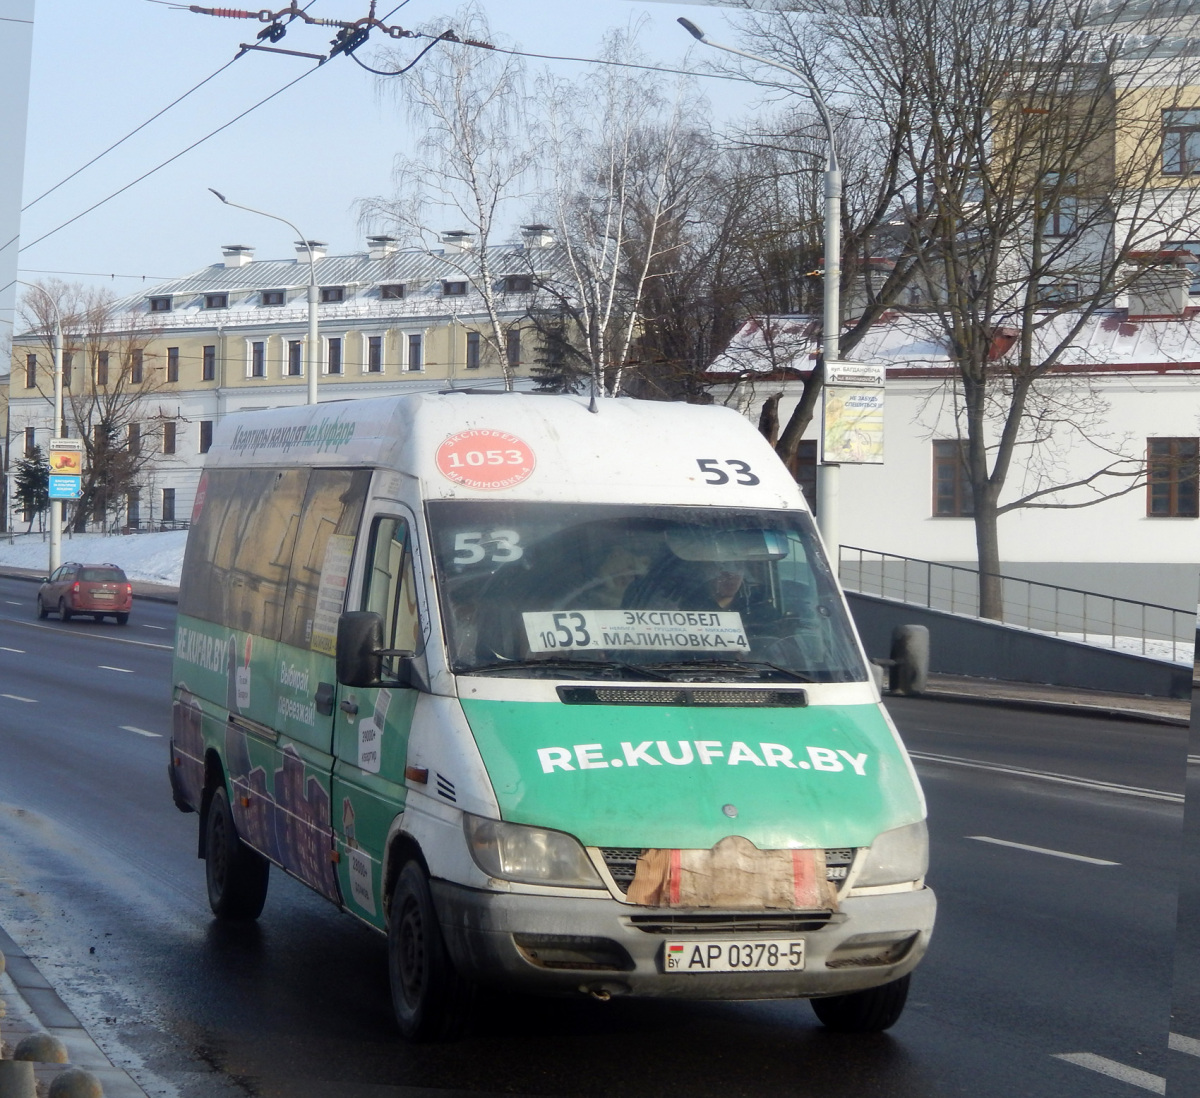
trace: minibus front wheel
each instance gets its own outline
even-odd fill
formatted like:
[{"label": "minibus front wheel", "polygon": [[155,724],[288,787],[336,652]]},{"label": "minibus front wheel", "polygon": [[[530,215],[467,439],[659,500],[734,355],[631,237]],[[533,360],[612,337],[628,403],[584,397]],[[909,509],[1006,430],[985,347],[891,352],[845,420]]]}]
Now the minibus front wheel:
[{"label": "minibus front wheel", "polygon": [[469,1021],[474,997],[474,985],[457,972],[444,943],[425,870],[418,861],[410,860],[401,869],[393,888],[388,929],[388,963],[393,1009],[403,1037],[413,1041],[449,1040],[460,1035]]},{"label": "minibus front wheel", "polygon": [[841,1032],[881,1032],[891,1027],[901,1017],[907,998],[911,974],[906,974],[898,979],[876,987],[843,995],[812,999],[811,1005],[818,1018],[826,1028]]},{"label": "minibus front wheel", "polygon": [[207,890],[211,909],[218,918],[241,921],[257,919],[264,907],[269,879],[270,863],[265,857],[242,842],[238,836],[226,789],[222,783],[213,792],[205,818],[205,862]]}]

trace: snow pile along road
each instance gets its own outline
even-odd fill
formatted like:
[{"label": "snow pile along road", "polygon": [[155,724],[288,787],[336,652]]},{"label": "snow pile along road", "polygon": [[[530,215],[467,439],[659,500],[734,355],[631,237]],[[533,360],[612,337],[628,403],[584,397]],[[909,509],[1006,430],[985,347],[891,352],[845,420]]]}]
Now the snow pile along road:
[{"label": "snow pile along road", "polygon": [[[61,546],[61,560],[85,563],[110,563],[121,567],[130,579],[178,586],[180,578],[187,533],[182,531],[107,536],[95,534],[63,536]],[[15,568],[46,572],[49,550],[49,534],[14,534],[11,541],[6,537],[0,537],[0,569]]]}]

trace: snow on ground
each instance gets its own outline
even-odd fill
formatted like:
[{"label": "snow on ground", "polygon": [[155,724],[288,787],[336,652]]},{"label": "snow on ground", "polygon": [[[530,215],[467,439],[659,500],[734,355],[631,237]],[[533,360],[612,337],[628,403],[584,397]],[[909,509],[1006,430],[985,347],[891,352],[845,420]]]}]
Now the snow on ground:
[{"label": "snow on ground", "polygon": [[[61,544],[61,560],[85,563],[110,563],[120,566],[130,579],[178,586],[187,535],[186,531],[167,532],[109,536],[96,534],[70,535],[64,532]],[[49,534],[34,533],[0,536],[0,568],[8,567],[46,571],[48,562],[49,550]]]}]

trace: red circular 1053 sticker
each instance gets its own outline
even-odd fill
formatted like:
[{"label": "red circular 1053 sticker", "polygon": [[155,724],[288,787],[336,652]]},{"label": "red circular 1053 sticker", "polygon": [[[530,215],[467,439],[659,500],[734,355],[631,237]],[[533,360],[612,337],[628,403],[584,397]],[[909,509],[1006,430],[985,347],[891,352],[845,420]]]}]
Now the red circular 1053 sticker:
[{"label": "red circular 1053 sticker", "polygon": [[507,432],[488,429],[472,429],[448,436],[439,447],[436,456],[437,468],[449,479],[468,488],[490,490],[510,488],[526,480],[534,470],[536,463],[533,451],[523,440]]}]

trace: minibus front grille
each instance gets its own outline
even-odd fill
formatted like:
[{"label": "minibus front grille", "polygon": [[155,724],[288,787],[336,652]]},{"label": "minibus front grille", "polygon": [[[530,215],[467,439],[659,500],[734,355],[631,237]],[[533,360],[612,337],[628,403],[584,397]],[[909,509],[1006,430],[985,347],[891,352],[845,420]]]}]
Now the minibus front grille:
[{"label": "minibus front grille", "polygon": [[[634,877],[638,860],[646,850],[640,848],[603,847],[599,850],[610,875],[622,894],[627,894]],[[855,853],[855,848],[831,848],[825,850],[826,879],[834,883],[836,888],[841,889],[848,877]]]},{"label": "minibus front grille", "polygon": [[744,934],[777,932],[794,933],[820,930],[836,918],[834,912],[827,910],[740,913],[697,911],[636,915],[628,916],[633,927],[648,934],[679,935],[723,933]]},{"label": "minibus front grille", "polygon": [[599,687],[559,686],[557,692],[563,704],[580,705],[610,705],[718,707],[804,707],[808,704],[807,693],[801,689],[717,688],[634,686],[606,686]]}]

